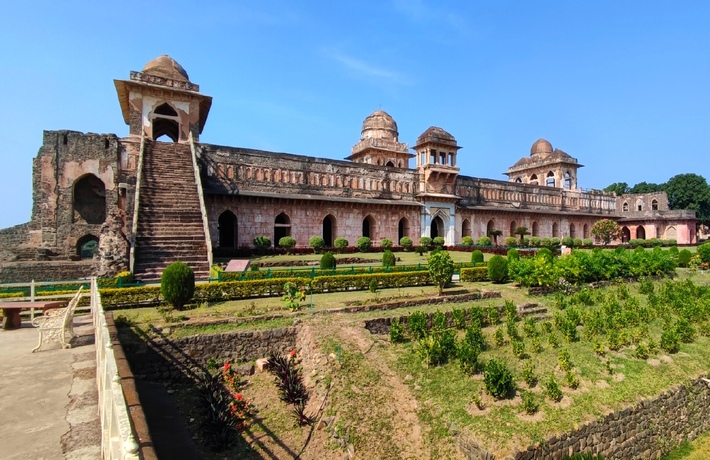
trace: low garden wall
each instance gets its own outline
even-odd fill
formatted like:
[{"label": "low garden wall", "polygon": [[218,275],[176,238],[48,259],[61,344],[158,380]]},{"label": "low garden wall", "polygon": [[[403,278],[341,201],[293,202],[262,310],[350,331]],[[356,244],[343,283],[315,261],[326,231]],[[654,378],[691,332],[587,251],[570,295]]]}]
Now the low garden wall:
[{"label": "low garden wall", "polygon": [[[692,440],[702,433],[710,430],[710,384],[707,379],[700,377],[685,384],[680,385],[662,393],[656,398],[644,400],[632,406],[611,413],[598,420],[589,422],[570,432],[552,436],[537,445],[529,447],[521,451],[517,449],[503,460],[540,460],[544,459],[559,460],[576,452],[589,452],[602,455],[606,459],[632,459],[637,460],[657,459],[684,441]],[[455,441],[460,450],[471,460],[491,460],[496,458],[475,441],[459,433],[452,433]]]},{"label": "low garden wall", "polygon": [[87,278],[94,276],[97,266],[95,261],[20,261],[18,262],[6,262],[0,263],[0,283],[27,283],[33,280],[38,281],[50,281],[73,280]]}]

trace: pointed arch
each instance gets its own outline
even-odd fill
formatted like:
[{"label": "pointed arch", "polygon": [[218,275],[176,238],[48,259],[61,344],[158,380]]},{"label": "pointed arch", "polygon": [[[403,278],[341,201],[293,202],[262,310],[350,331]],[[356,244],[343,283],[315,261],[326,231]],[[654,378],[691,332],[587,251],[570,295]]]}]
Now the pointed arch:
[{"label": "pointed arch", "polygon": [[530,178],[529,183],[532,185],[539,185],[538,175],[534,174],[530,176]]},{"label": "pointed arch", "polygon": [[583,239],[588,239],[589,237],[589,229],[588,224],[585,223],[583,226]]},{"label": "pointed arch", "polygon": [[363,220],[362,225],[362,236],[368,237],[372,240],[376,239],[375,238],[375,220],[371,215],[367,215]]},{"label": "pointed arch", "polygon": [[462,237],[468,236],[472,236],[471,229],[471,223],[469,219],[463,219],[462,224]]},{"label": "pointed arch", "polygon": [[570,223],[569,230],[569,236],[572,238],[576,238],[576,227],[574,223]]},{"label": "pointed arch", "polygon": [[238,231],[237,218],[235,214],[229,210],[226,210],[219,215],[218,220],[218,237],[219,235],[218,246],[221,248],[236,248],[238,245]]},{"label": "pointed arch", "polygon": [[324,240],[326,247],[333,247],[333,242],[336,236],[336,218],[331,214],[327,214],[323,220],[322,225],[322,236]]},{"label": "pointed arch", "polygon": [[431,221],[430,232],[430,236],[432,239],[438,237],[445,237],[446,234],[445,229],[444,222],[440,215],[436,215]]},{"label": "pointed arch", "polygon": [[563,178],[564,180],[564,189],[569,190],[571,189],[572,182],[571,179],[571,175],[569,171],[566,171],[564,174]]},{"label": "pointed arch", "polygon": [[629,228],[625,226],[621,228],[622,238],[622,243],[626,243],[627,242],[631,239],[630,232]]},{"label": "pointed arch", "polygon": [[492,219],[488,221],[486,229],[486,235],[489,236],[495,229],[495,223],[493,219]]},{"label": "pointed arch", "polygon": [[658,200],[654,199],[651,202],[651,206],[652,210],[657,211],[659,209],[658,206]]},{"label": "pointed arch", "polygon": [[278,244],[278,242],[281,238],[286,236],[290,236],[291,232],[291,227],[290,218],[284,211],[276,216],[274,223],[274,244]]},{"label": "pointed arch", "polygon": [[546,177],[546,186],[551,187],[555,187],[556,185],[554,172],[553,171],[549,171]]},{"label": "pointed arch", "polygon": [[559,238],[559,226],[557,222],[553,222],[552,227],[552,237],[556,237]]},{"label": "pointed arch", "polygon": [[539,236],[539,225],[537,221],[533,221],[532,225],[531,236]]},{"label": "pointed arch", "polygon": [[512,221],[511,221],[509,229],[510,231],[509,235],[511,236],[515,236],[515,231],[517,228],[517,224],[515,220],[514,220]]},{"label": "pointed arch", "polygon": [[622,206],[622,212],[628,212],[629,208],[628,202],[624,202]]},{"label": "pointed arch", "polygon": [[646,232],[644,226],[640,225],[638,225],[635,231],[637,240],[638,239],[646,239]]},{"label": "pointed arch", "polygon": [[398,242],[404,237],[409,237],[410,232],[410,228],[408,219],[406,217],[402,217],[399,221],[398,226]]},{"label": "pointed arch", "polygon": [[73,204],[73,222],[79,222],[83,221],[89,224],[96,225],[101,224],[106,220],[106,192],[104,182],[93,174],[86,174],[75,181],[73,187],[73,194],[72,198]]}]

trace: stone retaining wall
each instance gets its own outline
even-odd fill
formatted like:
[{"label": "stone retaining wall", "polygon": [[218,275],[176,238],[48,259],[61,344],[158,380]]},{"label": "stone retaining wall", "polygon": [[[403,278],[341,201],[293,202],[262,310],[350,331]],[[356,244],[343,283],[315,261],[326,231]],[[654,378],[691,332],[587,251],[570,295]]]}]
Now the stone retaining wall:
[{"label": "stone retaining wall", "polygon": [[239,362],[250,361],[265,357],[273,349],[286,353],[296,347],[296,338],[299,327],[286,327],[278,329],[259,331],[231,332],[209,335],[198,335],[177,339],[140,337],[130,336],[128,328],[121,329],[121,340],[125,353],[129,360],[134,375],[152,380],[191,378],[205,366],[210,358],[214,358],[219,364],[223,361]]},{"label": "stone retaining wall", "polygon": [[[657,459],[684,441],[691,441],[702,433],[710,430],[710,384],[703,376],[684,384],[680,385],[662,393],[656,398],[643,400],[633,406],[618,410],[598,420],[589,422],[570,432],[552,436],[540,444],[521,450],[516,449],[503,460],[561,460],[564,456],[580,452],[589,452],[602,455],[606,459],[631,459],[638,460]],[[495,457],[474,440],[458,433],[454,433],[455,442],[469,460],[491,460]]]},{"label": "stone retaining wall", "polygon": [[0,263],[0,283],[30,283],[33,279],[36,281],[51,281],[74,280],[90,277],[94,275],[97,268],[96,261],[22,261],[20,262],[8,262]]}]

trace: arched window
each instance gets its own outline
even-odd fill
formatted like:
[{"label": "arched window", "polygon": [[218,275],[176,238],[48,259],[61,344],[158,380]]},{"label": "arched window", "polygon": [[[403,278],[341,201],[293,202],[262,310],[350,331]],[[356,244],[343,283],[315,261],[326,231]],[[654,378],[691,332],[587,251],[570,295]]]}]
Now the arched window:
[{"label": "arched window", "polygon": [[546,178],[546,186],[551,187],[555,187],[555,179],[554,174],[551,170],[547,175]]},{"label": "arched window", "polygon": [[518,176],[515,180],[515,183],[522,183],[522,179],[519,177]]},{"label": "arched window", "polygon": [[575,224],[571,223],[569,229],[569,233],[571,238],[576,238],[576,228]]},{"label": "arched window", "polygon": [[368,215],[363,219],[362,226],[362,236],[368,237],[372,240],[376,239],[375,238],[375,222],[372,216]]},{"label": "arched window", "polygon": [[512,220],[510,224],[510,231],[509,235],[511,236],[515,236],[515,230],[517,229],[517,225],[516,221]]},{"label": "arched window", "polygon": [[[237,219],[234,213],[228,210],[220,214],[218,221],[218,231],[219,239],[218,244],[220,248],[233,248],[237,247]],[[278,244],[277,240],[274,244]]]},{"label": "arched window", "polygon": [[533,185],[538,185],[538,176],[535,174],[533,174],[530,178],[530,179],[529,183]]},{"label": "arched window", "polygon": [[624,202],[622,206],[622,211],[624,212],[628,212],[629,208],[629,206],[627,202]]},{"label": "arched window", "polygon": [[581,236],[585,239],[589,238],[589,235],[588,224],[584,224],[583,227],[583,236]]},{"label": "arched window", "polygon": [[486,231],[486,235],[488,236],[492,235],[491,234],[495,229],[495,224],[494,220],[489,220],[487,224]]},{"label": "arched window", "polygon": [[639,239],[646,239],[646,235],[645,228],[642,226],[638,226],[636,229],[636,238]]},{"label": "arched window", "polygon": [[552,237],[556,237],[559,238],[559,226],[557,222],[554,222],[552,225]]},{"label": "arched window", "polygon": [[444,222],[440,216],[435,216],[431,223],[430,236],[432,239],[440,236],[445,237]]},{"label": "arched window", "polygon": [[569,172],[565,172],[564,175],[564,189],[569,190],[571,189],[571,176]]},{"label": "arched window", "polygon": [[77,255],[82,259],[92,259],[98,251],[98,246],[99,238],[93,235],[89,234],[82,237],[77,241],[76,246]]},{"label": "arched window", "polygon": [[639,211],[643,211],[643,200],[639,198],[636,202],[636,210]]},{"label": "arched window", "polygon": [[657,211],[658,209],[658,201],[655,199],[653,199],[651,203],[652,210]]},{"label": "arched window", "polygon": [[167,103],[163,103],[154,110],[154,117],[152,121],[153,137],[154,140],[158,140],[164,136],[170,138],[173,142],[177,142],[179,138],[179,125],[177,117],[177,113],[173,107]]},{"label": "arched window", "polygon": [[465,218],[462,222],[462,237],[469,236],[471,236],[471,224],[469,220]]},{"label": "arched window", "polygon": [[535,220],[532,224],[532,228],[531,235],[534,236],[539,236],[539,225]]},{"label": "arched window", "polygon": [[386,164],[386,166],[390,167],[394,167],[395,166],[393,162],[392,161],[388,161]]},{"label": "arched window", "polygon": [[324,240],[326,247],[332,247],[335,237],[336,221],[335,217],[329,214],[323,219],[322,228],[322,236]]},{"label": "arched window", "polygon": [[399,220],[398,229],[398,242],[404,237],[409,237],[410,230],[409,223],[408,219],[404,217]]},{"label": "arched window", "polygon": [[283,237],[290,236],[291,230],[290,218],[286,213],[281,213],[275,217],[274,232],[274,244],[278,245],[278,241]]},{"label": "arched window", "polygon": [[73,221],[96,225],[104,223],[106,216],[106,195],[105,186],[102,180],[92,174],[88,174],[75,181],[73,189]]}]

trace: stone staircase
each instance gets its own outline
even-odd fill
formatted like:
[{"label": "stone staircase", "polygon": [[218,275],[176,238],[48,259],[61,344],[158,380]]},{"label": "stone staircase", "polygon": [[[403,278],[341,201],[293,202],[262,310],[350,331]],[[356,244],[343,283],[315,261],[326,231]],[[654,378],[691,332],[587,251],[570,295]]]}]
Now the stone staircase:
[{"label": "stone staircase", "polygon": [[138,229],[136,235],[134,273],[135,278],[146,282],[159,281],[163,271],[170,263],[178,261],[186,263],[194,270],[196,279],[207,279],[209,275],[208,257],[198,192],[195,179],[190,148],[188,144],[168,143],[145,141],[142,177],[140,188],[140,208],[138,214]]}]

